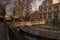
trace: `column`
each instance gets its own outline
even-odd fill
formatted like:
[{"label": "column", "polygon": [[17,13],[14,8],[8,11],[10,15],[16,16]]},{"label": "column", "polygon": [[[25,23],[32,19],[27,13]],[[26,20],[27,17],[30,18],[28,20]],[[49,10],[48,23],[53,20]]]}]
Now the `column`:
[{"label": "column", "polygon": [[44,14],[42,12],[42,19],[44,19]]},{"label": "column", "polygon": [[44,8],[42,11],[42,19],[44,19]]},{"label": "column", "polygon": [[[60,12],[58,12],[58,19],[60,19]],[[60,3],[58,6],[58,11],[60,11]]]},{"label": "column", "polygon": [[54,15],[53,10],[54,12],[53,5],[52,8],[52,19],[54,19]]},{"label": "column", "polygon": [[47,10],[46,18],[48,21],[48,7]]},{"label": "column", "polygon": [[58,19],[60,19],[60,12],[58,12]]}]

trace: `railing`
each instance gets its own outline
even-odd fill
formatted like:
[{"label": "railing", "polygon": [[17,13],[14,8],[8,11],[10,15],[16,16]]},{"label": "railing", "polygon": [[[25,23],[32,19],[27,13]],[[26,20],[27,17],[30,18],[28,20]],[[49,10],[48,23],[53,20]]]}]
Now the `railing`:
[{"label": "railing", "polygon": [[[47,37],[55,38],[55,36],[57,36],[56,39],[59,35],[60,31],[60,27],[48,26],[50,25],[46,26],[36,25],[38,26],[36,27],[40,26],[39,27],[38,29],[34,29],[36,26],[29,27],[25,26],[27,27],[19,27],[22,28],[23,31],[30,33],[41,36]],[[51,36],[52,36],[53,37],[51,37]]]},{"label": "railing", "polygon": [[[55,38],[56,35],[56,39],[57,37],[60,37],[59,35],[60,35],[60,26],[58,27],[53,25],[52,23],[44,24],[44,25],[33,25],[30,27],[26,25],[25,26],[18,26],[20,29],[26,32],[27,32],[32,34],[38,35],[38,36],[51,37],[51,38]],[[32,21],[32,22],[35,22],[35,21]],[[13,26],[15,26],[13,25]],[[31,22],[31,21],[30,21]],[[12,23],[13,24],[13,23]]]}]

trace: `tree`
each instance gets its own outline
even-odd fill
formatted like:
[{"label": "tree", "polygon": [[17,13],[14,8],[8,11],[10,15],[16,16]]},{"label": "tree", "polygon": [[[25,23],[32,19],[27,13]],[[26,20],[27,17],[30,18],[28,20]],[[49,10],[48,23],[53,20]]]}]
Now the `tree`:
[{"label": "tree", "polygon": [[[18,0],[17,1],[15,0],[13,1],[11,2],[13,3],[9,3],[6,7],[6,9],[7,15],[11,16],[15,18],[17,18],[21,17],[24,9],[24,7],[23,3]],[[12,15],[11,14],[12,12]]]}]

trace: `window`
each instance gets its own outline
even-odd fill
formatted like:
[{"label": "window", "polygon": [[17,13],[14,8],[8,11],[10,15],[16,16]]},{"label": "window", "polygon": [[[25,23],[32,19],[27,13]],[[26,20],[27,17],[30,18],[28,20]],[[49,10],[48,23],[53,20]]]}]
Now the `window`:
[{"label": "window", "polygon": [[55,11],[58,11],[58,6],[56,6],[54,7]]}]

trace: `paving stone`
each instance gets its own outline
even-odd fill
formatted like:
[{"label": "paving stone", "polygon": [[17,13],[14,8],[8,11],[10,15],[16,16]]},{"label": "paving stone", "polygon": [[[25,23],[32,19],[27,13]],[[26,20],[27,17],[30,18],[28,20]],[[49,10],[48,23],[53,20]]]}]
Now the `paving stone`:
[{"label": "paving stone", "polygon": [[4,23],[0,23],[0,40],[7,40],[7,27],[3,25],[5,24]]}]

